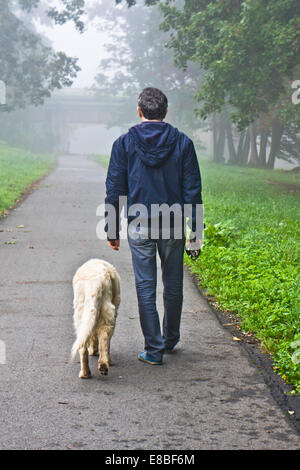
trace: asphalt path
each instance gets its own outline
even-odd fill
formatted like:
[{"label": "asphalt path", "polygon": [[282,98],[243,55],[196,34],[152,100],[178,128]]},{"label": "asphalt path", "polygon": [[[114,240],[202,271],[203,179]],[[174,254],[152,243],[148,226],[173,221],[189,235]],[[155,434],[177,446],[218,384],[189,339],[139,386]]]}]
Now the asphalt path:
[{"label": "asphalt path", "polygon": [[[143,339],[140,328],[131,259],[127,241],[122,239],[120,252],[109,250],[105,241],[96,237],[96,226],[99,221],[95,211],[104,199],[105,170],[84,156],[61,156],[56,167],[24,201],[7,217],[0,222],[0,345],[6,346],[6,364],[0,364],[0,449],[120,449],[185,450],[210,449],[300,449],[300,437],[285,413],[274,400],[262,376],[238,342],[233,341],[230,332],[224,329],[194,284],[188,272],[185,272],[184,301],[182,323],[182,339],[176,352],[164,356],[164,366],[150,366],[137,360],[137,353],[143,349]],[[96,356],[89,359],[93,378],[85,380],[78,379],[79,361],[70,362],[70,351],[74,338],[72,318],[72,278],[77,268],[90,258],[102,258],[115,265],[121,277],[121,304],[111,347],[114,366],[110,368],[108,376],[99,376]],[[162,314],[162,285],[158,285],[158,308]]]}]

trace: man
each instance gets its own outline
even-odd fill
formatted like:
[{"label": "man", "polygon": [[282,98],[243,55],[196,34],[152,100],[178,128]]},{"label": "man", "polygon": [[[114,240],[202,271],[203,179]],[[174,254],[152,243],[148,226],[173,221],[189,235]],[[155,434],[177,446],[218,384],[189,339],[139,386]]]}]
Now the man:
[{"label": "man", "polygon": [[[139,309],[140,320],[145,342],[145,349],[138,355],[138,359],[153,365],[162,365],[164,351],[172,351],[180,337],[180,325],[183,297],[183,259],[185,244],[185,234],[177,235],[179,226],[175,227],[175,213],[169,217],[169,234],[166,239],[162,230],[163,217],[159,214],[152,215],[152,209],[163,204],[176,209],[188,204],[192,206],[191,221],[191,229],[196,232],[196,206],[202,204],[201,191],[201,177],[193,142],[185,135],[164,121],[168,108],[168,100],[162,92],[155,88],[145,88],[140,95],[137,109],[141,123],[130,128],[128,132],[117,139],[113,145],[106,183],[106,203],[116,208],[116,219],[107,216],[108,245],[115,250],[119,250],[120,243],[119,236],[119,196],[127,196],[128,230],[128,240],[131,251]],[[162,272],[164,309],[163,328],[162,333],[156,305],[156,285],[157,281],[156,260],[157,250],[160,256]],[[110,229],[112,225],[117,232],[111,236]],[[159,229],[152,236],[154,226]],[[181,215],[181,223],[184,224],[184,217]],[[134,223],[138,216],[138,227]],[[136,207],[139,213],[134,215]]]}]

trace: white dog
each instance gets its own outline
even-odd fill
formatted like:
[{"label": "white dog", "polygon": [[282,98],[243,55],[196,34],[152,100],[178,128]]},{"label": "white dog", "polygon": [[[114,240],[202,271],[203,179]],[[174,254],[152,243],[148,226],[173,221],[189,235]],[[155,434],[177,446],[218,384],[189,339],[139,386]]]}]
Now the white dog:
[{"label": "white dog", "polygon": [[107,375],[109,367],[112,364],[110,356],[110,341],[114,331],[118,308],[120,303],[120,279],[116,270],[112,265],[105,261],[97,259],[91,259],[80,267],[76,272],[73,279],[74,303],[74,325],[77,337],[76,341],[73,345],[71,355],[73,359],[77,352],[80,351],[81,370],[79,376],[81,378],[87,378],[91,376],[88,360],[88,355],[98,355],[98,345],[100,350],[98,365],[98,369],[102,375]]}]

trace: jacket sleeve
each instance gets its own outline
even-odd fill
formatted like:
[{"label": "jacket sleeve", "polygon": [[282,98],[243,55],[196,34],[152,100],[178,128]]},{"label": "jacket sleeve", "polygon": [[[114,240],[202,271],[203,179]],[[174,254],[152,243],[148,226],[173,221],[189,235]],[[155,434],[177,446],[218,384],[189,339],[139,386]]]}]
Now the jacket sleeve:
[{"label": "jacket sleeve", "polygon": [[190,204],[193,212],[189,218],[188,225],[192,232],[196,232],[197,234],[202,233],[203,227],[203,216],[198,217],[200,212],[201,214],[203,210],[201,174],[195,149],[193,142],[190,139],[183,161],[183,194],[184,204]]},{"label": "jacket sleeve", "polygon": [[[119,239],[120,225],[120,215],[122,208],[119,203],[119,196],[127,196],[128,192],[127,160],[127,155],[124,148],[122,136],[115,141],[112,148],[106,181],[106,190],[105,207],[106,223],[105,230],[107,233],[107,240],[114,240]],[[110,210],[113,205],[114,210]]]}]

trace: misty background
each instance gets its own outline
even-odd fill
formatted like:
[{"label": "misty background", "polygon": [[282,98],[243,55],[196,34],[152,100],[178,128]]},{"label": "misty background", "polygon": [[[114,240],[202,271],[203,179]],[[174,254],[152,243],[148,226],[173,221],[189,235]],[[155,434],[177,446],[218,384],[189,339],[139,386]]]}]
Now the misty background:
[{"label": "misty background", "polygon": [[[294,168],[300,159],[298,126],[290,122],[283,131],[273,117],[264,113],[250,125],[240,129],[230,120],[231,107],[224,106],[204,120],[194,110],[199,107],[195,97],[205,82],[205,72],[202,65],[187,56],[182,62],[175,47],[165,47],[172,39],[172,30],[159,28],[164,18],[158,6],[145,6],[144,0],[138,0],[131,9],[125,0],[117,5],[111,0],[78,0],[84,7],[79,17],[57,14],[49,17],[49,8],[55,8],[61,13],[62,3],[58,0],[23,0],[19,1],[0,0],[22,24],[26,34],[33,33],[27,41],[40,42],[55,54],[64,55],[54,59],[51,78],[38,71],[41,76],[36,79],[33,71],[27,74],[32,88],[35,80],[39,81],[38,92],[32,90],[28,93],[26,79],[23,84],[14,84],[11,75],[0,77],[7,84],[7,102],[0,115],[0,137],[12,144],[38,151],[51,151],[78,154],[106,154],[110,152],[113,141],[132,125],[138,122],[136,107],[139,92],[148,85],[161,88],[169,97],[169,113],[166,120],[186,133],[196,142],[199,153],[211,157],[214,161],[253,166],[265,166],[277,168]],[[173,3],[181,10],[184,5],[184,0],[178,0]],[[11,27],[6,23],[6,28],[12,33],[13,21]],[[18,90],[23,86],[26,92]],[[253,145],[253,133],[256,140]]]}]

